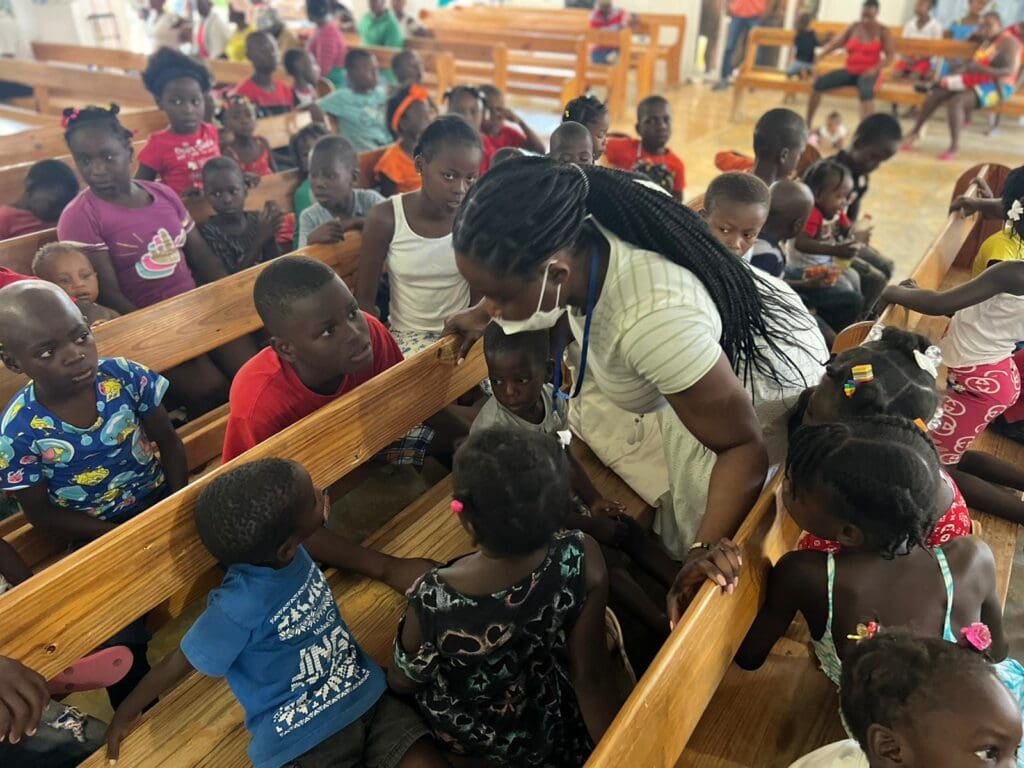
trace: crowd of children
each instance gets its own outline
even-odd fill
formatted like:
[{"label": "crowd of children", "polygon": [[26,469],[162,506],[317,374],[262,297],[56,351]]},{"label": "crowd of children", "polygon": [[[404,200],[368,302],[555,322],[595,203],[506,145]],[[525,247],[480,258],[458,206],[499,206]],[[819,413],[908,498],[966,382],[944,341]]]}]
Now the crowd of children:
[{"label": "crowd of children", "polygon": [[[1024,422],[1017,345],[1024,337],[1024,168],[1009,174],[999,199],[958,201],[954,207],[1006,220],[1007,227],[979,253],[975,279],[946,292],[889,284],[894,265],[869,246],[868,216],[858,217],[871,173],[895,154],[903,137],[895,117],[873,114],[848,138],[837,114],[814,133],[796,112],[773,108],[756,123],[751,166],[715,177],[695,211],[684,208],[685,165],[673,149],[671,104],[656,94],[637,104],[635,136],[611,134],[606,104],[587,94],[567,103],[548,146],[493,86],[455,86],[438,114],[414,52],[397,53],[385,78],[372,52],[345,46],[330,0],[307,0],[313,39],[283,57],[293,85],[278,80],[280,32],[262,24],[240,38],[254,75],[215,99],[208,69],[177,50],[160,48],[141,76],[168,123],[137,154],[116,106],[67,109],[64,136],[84,189],[68,166],[52,159],[33,166],[19,200],[0,209],[0,238],[55,225],[59,239],[36,253],[30,278],[0,288],[0,361],[32,380],[7,403],[0,420],[0,489],[12,495],[32,525],[75,549],[140,515],[189,483],[188,460],[169,411],[180,406],[188,420],[229,403],[222,458],[233,465],[204,485],[193,512],[198,539],[226,574],[175,650],[150,670],[144,618],[122,628],[103,645],[128,648],[128,674],[106,687],[115,713],[106,733],[107,755],[116,760],[141,713],[192,671],[226,679],[244,711],[255,766],[583,765],[625,700],[614,669],[622,657],[642,671],[704,579],[733,592],[745,563],[731,540],[699,536],[723,494],[714,487],[734,438],[710,428],[694,394],[712,374],[677,388],[633,390],[621,382],[633,370],[676,382],[713,356],[756,431],[756,496],[770,463],[785,475],[781,501],[805,535],[770,571],[766,601],[735,657],[740,667],[758,668],[799,612],[807,624],[822,671],[842,689],[842,713],[852,739],[809,756],[797,765],[956,765],[956,748],[1002,766],[1018,764],[1024,667],[1008,657],[992,553],[971,531],[970,506],[1024,523],[1024,505],[998,486],[1024,490],[1024,471],[970,448],[988,424]],[[326,526],[331,503],[301,464],[277,458],[245,459],[245,453],[425,349],[479,309],[488,381],[375,454],[379,461],[421,468],[428,453],[452,468],[451,508],[475,551],[446,564],[387,555],[350,542]],[[129,359],[99,356],[91,328],[259,264],[251,298],[263,329],[159,374]],[[600,489],[567,447],[574,431],[595,448],[620,422],[631,424],[633,444],[659,443],[658,517],[648,532]],[[372,660],[349,630],[319,563],[383,581],[408,599],[386,671]],[[953,320],[941,345],[891,327],[829,360],[835,334],[876,312],[878,299]],[[46,698],[33,672],[0,657],[0,706],[16,684],[30,714],[0,720],[1,758],[20,768]],[[579,401],[561,390],[563,362],[583,388],[593,317],[601,355],[614,322],[635,345],[618,369],[591,360],[588,403],[618,384],[637,408],[607,398],[606,420],[580,422]],[[358,27],[364,43],[397,48],[414,30],[401,2],[373,1]],[[672,312],[683,294],[692,366],[665,358],[673,339],[629,336]],[[289,250],[359,240],[353,290],[323,261]],[[310,108],[314,121],[292,135],[288,157],[259,135],[259,119]],[[284,161],[299,178],[290,200],[247,210],[246,197]],[[920,737],[918,720],[939,723],[936,697],[962,694],[943,749]],[[819,41],[802,18],[791,76],[806,77]],[[0,541],[0,588],[31,578],[15,550]],[[640,476],[653,454],[637,450],[605,462],[625,477]],[[631,24],[628,15],[601,1],[590,25],[611,30]],[[228,50],[227,34],[203,22],[199,50]],[[836,154],[796,171],[809,141]],[[931,2],[920,0],[910,27],[929,30]],[[469,233],[497,199],[503,221]],[[538,211],[524,233],[512,204]],[[673,294],[658,276],[681,273],[686,285]],[[646,278],[643,307],[623,298]],[[722,309],[726,296],[741,304],[742,322]],[[944,361],[949,386],[941,400],[935,382]],[[359,154],[377,151],[369,179]],[[598,304],[597,280],[614,296]],[[319,97],[321,73],[336,87]],[[611,317],[614,301],[632,320]]]}]

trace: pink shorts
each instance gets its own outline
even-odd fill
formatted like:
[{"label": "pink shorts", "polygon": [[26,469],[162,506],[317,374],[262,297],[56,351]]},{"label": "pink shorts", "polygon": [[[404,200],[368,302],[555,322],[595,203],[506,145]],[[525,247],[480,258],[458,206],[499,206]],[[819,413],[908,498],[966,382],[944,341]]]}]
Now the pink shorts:
[{"label": "pink shorts", "polygon": [[982,431],[1001,414],[1018,401],[1021,390],[1021,380],[1018,368],[1013,358],[1009,357],[995,363],[959,368],[949,368],[948,373],[948,388],[942,402],[943,413],[940,424],[931,434],[937,448],[941,462],[945,465],[955,465]]}]

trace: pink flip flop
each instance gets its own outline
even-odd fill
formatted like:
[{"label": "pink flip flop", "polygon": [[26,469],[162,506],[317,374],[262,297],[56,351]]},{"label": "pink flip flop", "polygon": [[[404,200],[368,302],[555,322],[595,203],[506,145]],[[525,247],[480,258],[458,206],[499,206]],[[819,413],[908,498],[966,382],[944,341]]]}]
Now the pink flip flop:
[{"label": "pink flip flop", "polygon": [[48,682],[48,691],[55,696],[64,695],[74,692],[94,690],[107,687],[120,681],[126,676],[132,665],[132,653],[125,645],[105,648],[79,660]]},{"label": "pink flip flop", "polygon": [[950,161],[956,159],[957,155],[956,152],[945,151],[937,156],[937,159],[941,161]]},{"label": "pink flip flop", "polygon": [[901,152],[911,152],[916,150],[915,145],[909,142],[905,142],[901,144],[900,149]]}]

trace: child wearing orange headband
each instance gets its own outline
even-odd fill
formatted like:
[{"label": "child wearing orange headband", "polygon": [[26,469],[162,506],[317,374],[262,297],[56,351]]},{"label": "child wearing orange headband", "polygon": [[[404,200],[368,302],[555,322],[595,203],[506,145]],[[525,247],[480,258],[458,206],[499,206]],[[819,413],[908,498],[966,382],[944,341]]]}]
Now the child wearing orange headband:
[{"label": "child wearing orange headband", "polygon": [[421,85],[414,83],[399,89],[388,100],[386,110],[388,126],[397,141],[386,149],[374,169],[377,186],[385,196],[415,191],[421,188],[421,179],[414,161],[416,146],[423,131],[436,114],[428,93]]}]

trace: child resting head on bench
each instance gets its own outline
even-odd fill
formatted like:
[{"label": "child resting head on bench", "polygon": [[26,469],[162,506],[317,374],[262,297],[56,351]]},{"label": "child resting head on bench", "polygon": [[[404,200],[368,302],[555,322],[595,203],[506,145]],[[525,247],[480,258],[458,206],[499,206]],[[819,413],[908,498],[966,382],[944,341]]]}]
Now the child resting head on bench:
[{"label": "child resting head on bench", "polygon": [[583,124],[572,121],[564,121],[552,134],[550,140],[551,147],[549,156],[558,161],[587,165],[594,164],[593,140],[590,132]]},{"label": "child resting head on bench", "polygon": [[303,766],[442,767],[447,764],[429,739],[427,729],[415,711],[388,692],[383,672],[358,644],[342,618],[328,582],[303,544],[322,527],[329,506],[302,464],[272,457],[241,465],[214,479],[200,494],[195,510],[195,524],[204,547],[228,570],[223,583],[209,595],[207,607],[182,638],[180,646],[150,672],[116,711],[107,734],[108,758],[117,760],[122,743],[148,702],[176,685],[193,669],[210,676],[225,677],[242,706],[250,738],[248,754],[256,768],[274,768],[294,762]]},{"label": "child resting head on bench", "polygon": [[120,316],[116,311],[96,303],[99,293],[99,285],[96,272],[88,258],[71,243],[56,242],[43,245],[33,258],[32,271],[35,276],[59,286],[74,299],[77,305],[92,327]]},{"label": "child resting head on bench", "polygon": [[234,273],[279,256],[280,252],[276,237],[284,219],[284,214],[275,202],[268,200],[260,211],[245,211],[245,202],[250,187],[241,169],[231,157],[218,157],[207,162],[203,169],[205,196],[216,213],[199,226],[199,231],[213,252],[219,257],[228,273]]},{"label": "child resting head on bench", "polygon": [[359,176],[358,158],[350,142],[342,136],[330,135],[318,139],[310,154],[309,169],[311,187],[315,201],[299,218],[298,247],[320,243],[335,243],[344,240],[345,232],[362,230],[366,217],[374,206],[384,201],[384,197],[376,190],[354,188]]},{"label": "child resting head on bench", "polygon": [[64,209],[79,192],[79,183],[72,170],[63,162],[52,158],[34,163],[25,177],[23,194],[11,205],[0,205],[0,240],[43,230],[55,225]]},{"label": "child resting head on bench", "polygon": [[790,768],[958,768],[965,766],[990,766],[994,768],[1017,768],[1020,759],[1015,757],[1022,736],[1020,709],[985,656],[963,638],[958,644],[904,633],[884,633],[858,643],[848,654],[841,685],[841,708],[847,725],[854,738],[821,748],[794,763]]},{"label": "child resting head on bench", "polygon": [[204,65],[179,51],[162,47],[148,59],[146,68],[142,74],[143,83],[153,96],[157,106],[168,117],[169,127],[151,134],[139,155],[139,167],[134,177],[148,181],[160,180],[180,195],[195,195],[203,190],[202,174],[205,163],[221,154],[218,130],[214,124],[203,121],[207,96],[211,87],[211,77]]},{"label": "child resting head on bench", "polygon": [[510,146],[539,154],[545,153],[545,145],[543,141],[531,127],[516,113],[507,106],[504,93],[497,87],[491,84],[482,84],[479,89],[484,101],[485,112],[481,127],[481,135],[485,149],[485,153],[491,156],[499,149]]},{"label": "child resting head on bench", "polygon": [[396,693],[413,695],[437,740],[454,755],[499,765],[581,765],[614,718],[622,699],[612,684],[611,658],[605,639],[605,612],[608,596],[608,576],[598,544],[580,531],[562,530],[570,498],[569,467],[560,444],[548,436],[521,429],[492,429],[472,434],[455,455],[452,510],[480,550],[429,571],[409,590],[409,606],[399,628],[387,682]]},{"label": "child resting head on bench", "polygon": [[81,312],[62,289],[40,280],[20,281],[0,290],[0,357],[7,368],[32,380],[11,399],[4,412],[0,446],[0,489],[12,491],[31,523],[72,543],[82,543],[100,536],[187,484],[187,464],[184,449],[161,402],[169,384],[161,375],[124,358],[98,358],[96,344]]},{"label": "child resting head on bench", "polygon": [[593,162],[597,163],[603,155],[607,144],[610,119],[606,104],[592,95],[585,95],[576,98],[567,103],[562,116],[562,122],[570,121],[579,123],[585,126],[591,134],[593,142]]},{"label": "child resting head on bench", "polygon": [[[876,416],[839,423],[800,427],[791,438],[781,499],[792,518],[811,535],[843,545],[840,553],[804,550],[784,554],[769,574],[766,601],[735,657],[743,669],[758,669],[799,612],[805,618],[822,671],[838,686],[845,659],[858,639],[871,635],[874,627],[910,627],[954,642],[975,623],[984,622],[991,631],[989,654],[996,661],[1000,678],[1019,698],[1024,691],[1024,667],[1007,656],[993,554],[982,540],[972,536],[956,537],[931,550],[925,545],[941,511],[938,502],[939,460],[926,432],[910,420],[888,416]],[[855,389],[865,382],[850,381]]]}]

